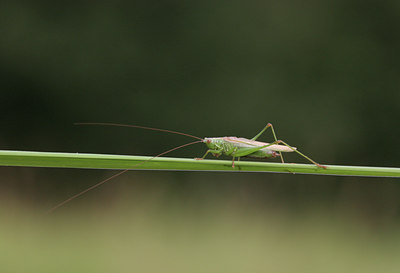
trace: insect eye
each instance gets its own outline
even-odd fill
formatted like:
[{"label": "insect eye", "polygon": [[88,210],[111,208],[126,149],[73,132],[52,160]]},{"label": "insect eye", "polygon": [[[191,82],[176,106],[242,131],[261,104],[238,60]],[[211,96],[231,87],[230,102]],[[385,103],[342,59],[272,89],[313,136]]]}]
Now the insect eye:
[{"label": "insect eye", "polygon": [[206,141],[207,143],[211,143],[211,140],[207,139]]}]

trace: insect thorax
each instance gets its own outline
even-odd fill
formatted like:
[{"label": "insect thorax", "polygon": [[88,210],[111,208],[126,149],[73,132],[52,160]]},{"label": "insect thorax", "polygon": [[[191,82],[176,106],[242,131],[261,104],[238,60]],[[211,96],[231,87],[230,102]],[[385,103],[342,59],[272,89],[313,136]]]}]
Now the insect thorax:
[{"label": "insect thorax", "polygon": [[221,150],[221,152],[225,154],[233,148],[234,146],[233,144],[226,141],[221,137],[216,137],[214,138],[204,138],[204,140],[203,142],[207,145],[209,149],[216,150]]}]

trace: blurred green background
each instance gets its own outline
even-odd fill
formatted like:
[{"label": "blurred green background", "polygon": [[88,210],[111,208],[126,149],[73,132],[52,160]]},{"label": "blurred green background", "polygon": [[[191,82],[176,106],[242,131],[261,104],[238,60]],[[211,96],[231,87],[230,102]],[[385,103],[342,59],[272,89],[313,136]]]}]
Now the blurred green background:
[{"label": "blurred green background", "polygon": [[[287,1],[77,1],[64,2],[36,1],[0,2],[0,88],[1,149],[18,150],[154,155],[192,140],[185,137],[135,129],[104,127],[77,127],[73,122],[110,122],[132,124],[182,131],[202,137],[229,136],[252,137],[269,122],[274,124],[278,136],[319,162],[324,164],[398,167],[400,60],[399,47],[400,1],[310,1]],[[335,272],[339,271],[366,272],[397,272],[400,265],[396,253],[400,251],[399,238],[400,187],[398,179],[332,177],[274,174],[159,172],[131,172],[75,200],[49,217],[44,212],[61,201],[114,173],[109,171],[60,169],[16,168],[1,167],[0,171],[1,225],[0,268],[2,272],[131,272],[135,270],[142,272]],[[169,154],[176,157],[199,157],[207,150],[200,144]],[[296,155],[287,155],[286,161],[305,162]],[[265,135],[261,140],[270,141],[273,136]]]}]

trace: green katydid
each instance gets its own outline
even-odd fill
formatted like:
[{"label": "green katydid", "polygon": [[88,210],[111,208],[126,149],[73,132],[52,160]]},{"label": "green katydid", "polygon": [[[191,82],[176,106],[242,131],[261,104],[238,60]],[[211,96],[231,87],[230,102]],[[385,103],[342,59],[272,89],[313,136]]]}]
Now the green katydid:
[{"label": "green katydid", "polygon": [[[320,168],[326,168],[326,166],[319,164],[307,156],[297,150],[297,148],[293,147],[281,140],[277,140],[276,134],[271,123],[268,123],[263,130],[251,139],[231,137],[204,138],[203,142],[210,148],[201,159],[204,159],[209,152],[218,157],[222,154],[232,156],[232,167],[235,167],[234,163],[236,156],[240,161],[240,157],[267,158],[272,158],[280,156],[283,164],[284,162],[282,152],[295,152],[297,153]],[[268,143],[256,141],[268,128],[270,128],[274,137],[274,142]]]},{"label": "green katydid", "polygon": [[[232,157],[232,168],[235,168],[235,158],[239,161],[241,157],[266,158],[271,158],[280,157],[283,164],[284,162],[282,152],[295,152],[303,157],[315,165],[320,168],[327,168],[327,167],[316,162],[302,153],[295,147],[291,146],[285,142],[277,139],[275,131],[272,124],[268,123],[258,134],[251,139],[235,137],[209,137],[201,138],[190,134],[164,129],[141,126],[110,123],[76,123],[76,125],[96,125],[107,126],[130,127],[164,132],[182,135],[197,139],[197,141],[181,145],[159,154],[132,167],[135,167],[144,164],[148,161],[181,148],[198,143],[205,143],[209,149],[206,152],[202,158],[196,158],[196,160],[202,160],[210,153],[215,156],[218,157],[223,154]],[[130,170],[129,168],[116,174],[100,182],[69,198],[51,209],[50,212],[60,207],[79,196],[97,187],[122,174]],[[273,143],[260,142],[256,140],[270,127],[274,138]]]}]

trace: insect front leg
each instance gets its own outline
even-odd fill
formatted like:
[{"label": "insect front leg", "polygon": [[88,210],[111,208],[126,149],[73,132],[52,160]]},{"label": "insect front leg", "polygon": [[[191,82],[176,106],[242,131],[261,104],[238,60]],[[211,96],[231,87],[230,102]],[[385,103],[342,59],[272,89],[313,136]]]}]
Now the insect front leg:
[{"label": "insect front leg", "polygon": [[204,153],[203,157],[199,158],[194,158],[197,160],[202,160],[210,153],[211,153],[215,156],[217,157],[221,155],[222,154],[222,150],[216,150],[210,149],[208,150],[207,150],[205,154]]},{"label": "insect front leg", "polygon": [[[275,142],[278,142],[278,139],[277,139],[275,131],[272,124],[270,123],[268,123],[263,130],[250,140],[257,140],[257,138],[261,136],[268,128],[272,128],[271,129],[274,139]],[[282,163],[284,163],[284,160],[281,152],[279,150],[278,154],[279,153]]]}]

